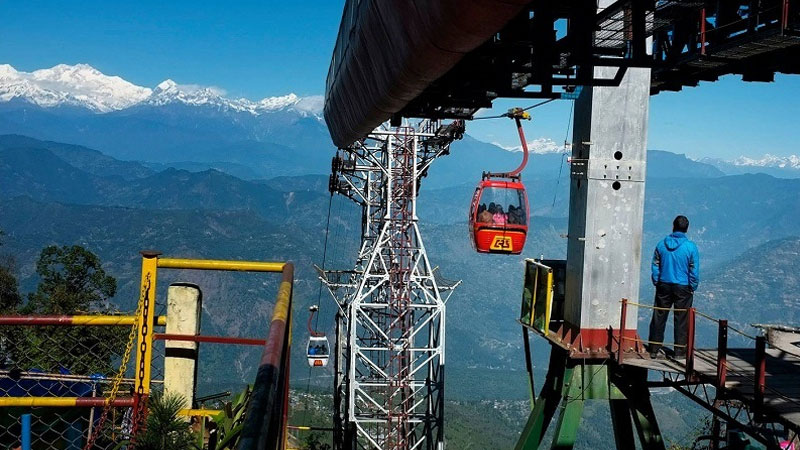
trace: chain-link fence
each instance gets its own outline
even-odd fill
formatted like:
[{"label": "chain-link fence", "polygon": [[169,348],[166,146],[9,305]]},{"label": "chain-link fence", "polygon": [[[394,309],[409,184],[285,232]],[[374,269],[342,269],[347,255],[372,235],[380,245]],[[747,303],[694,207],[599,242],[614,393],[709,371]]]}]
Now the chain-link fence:
[{"label": "chain-link fence", "polygon": [[[128,346],[134,320],[134,316],[66,316],[55,318],[51,316],[27,317],[0,317],[0,420],[0,450],[20,448],[23,433],[30,434],[32,449],[83,449],[90,437],[95,436],[94,449],[111,449],[128,439],[132,424],[132,397],[134,390],[134,371],[136,352],[132,352],[120,378],[119,369]],[[164,353],[163,344],[154,346],[152,366],[152,389],[160,390],[163,383],[163,361]],[[102,420],[105,403],[116,382],[118,387],[116,397]],[[23,415],[29,415],[30,427],[23,426]]]}]

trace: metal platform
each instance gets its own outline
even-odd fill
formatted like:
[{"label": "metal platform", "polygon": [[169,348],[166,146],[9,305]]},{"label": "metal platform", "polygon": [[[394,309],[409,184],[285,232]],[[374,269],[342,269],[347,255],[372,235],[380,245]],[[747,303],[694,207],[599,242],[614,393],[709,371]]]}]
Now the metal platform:
[{"label": "metal platform", "polygon": [[[693,370],[687,371],[687,363],[685,359],[651,359],[647,353],[627,353],[621,364],[663,373],[668,385],[672,384],[676,387],[692,384],[702,384],[718,386],[719,393],[730,399],[735,399],[769,419],[779,422],[789,429],[800,430],[800,361],[800,357],[779,349],[768,349],[764,350],[763,369],[763,377],[759,375],[757,350],[752,348],[731,348],[724,357],[727,372],[723,383],[719,383],[720,376],[719,370],[720,352],[716,349],[699,349],[694,352]],[[682,379],[677,375],[686,375]]]}]

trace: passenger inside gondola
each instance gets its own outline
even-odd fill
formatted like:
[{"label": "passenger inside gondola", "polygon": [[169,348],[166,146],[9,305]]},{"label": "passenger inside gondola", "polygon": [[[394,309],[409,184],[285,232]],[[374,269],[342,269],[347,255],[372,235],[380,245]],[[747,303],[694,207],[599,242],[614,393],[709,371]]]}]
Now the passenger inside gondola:
[{"label": "passenger inside gondola", "polygon": [[485,202],[479,206],[478,211],[477,222],[484,223],[492,223],[492,213],[488,211]]},{"label": "passenger inside gondola", "polygon": [[503,211],[502,205],[496,205],[494,214],[493,212],[492,220],[493,224],[498,225],[505,225],[507,220],[507,216]]},{"label": "passenger inside gondola", "polygon": [[508,223],[510,224],[525,225],[524,212],[524,206],[515,206],[511,203],[508,208]]}]

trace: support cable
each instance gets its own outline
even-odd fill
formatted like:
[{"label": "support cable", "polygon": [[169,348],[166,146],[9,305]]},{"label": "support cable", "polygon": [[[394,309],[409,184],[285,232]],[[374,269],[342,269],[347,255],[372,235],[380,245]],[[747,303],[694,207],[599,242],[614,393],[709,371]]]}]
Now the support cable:
[{"label": "support cable", "polygon": [[[326,224],[322,263],[322,268],[324,271],[327,254],[329,230],[332,205],[333,193],[331,193],[329,197],[329,203],[327,215]],[[318,329],[318,323],[322,310],[320,303],[322,291],[322,280],[320,280],[319,284],[317,304],[320,308],[317,312],[317,316],[315,319],[314,330],[315,334]],[[310,399],[310,388],[312,371],[312,367],[309,366],[308,373],[306,391],[306,399]],[[303,417],[301,423],[306,423],[308,412],[308,406],[311,402],[307,401],[303,411]]]},{"label": "support cable", "polygon": [[561,161],[559,169],[559,174],[557,180],[553,198],[552,207],[550,208],[555,208],[556,200],[557,196],[563,169],[565,156],[567,155],[568,140],[570,133],[574,108],[574,101],[572,101],[568,118],[568,122],[564,140],[564,150],[561,156]]},{"label": "support cable", "polygon": [[[329,198],[329,203],[327,215],[322,262],[322,266],[321,267],[324,272],[325,271],[328,246],[329,229],[330,223],[333,196],[332,192]],[[322,314],[323,310],[323,306],[321,304],[321,299],[323,283],[321,279],[319,282],[318,291],[317,305],[319,306],[319,310],[316,317],[314,325],[314,331],[317,332],[318,330],[318,326],[319,318]]]}]

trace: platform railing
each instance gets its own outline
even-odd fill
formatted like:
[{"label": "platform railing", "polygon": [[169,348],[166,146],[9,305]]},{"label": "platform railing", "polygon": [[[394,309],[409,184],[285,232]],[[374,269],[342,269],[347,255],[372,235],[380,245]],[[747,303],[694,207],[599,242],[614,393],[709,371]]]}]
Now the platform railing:
[{"label": "platform railing", "polygon": [[293,264],[287,263],[282,270],[282,279],[275,305],[269,331],[263,351],[244,425],[239,446],[239,450],[264,449],[284,449],[286,445],[289,401],[289,388],[293,286]]},{"label": "platform railing", "polygon": [[680,344],[674,343],[673,346],[678,347],[685,348],[686,354],[685,374],[688,380],[694,376],[694,363],[696,349],[695,340],[696,319],[697,313],[696,309],[692,307],[688,308],[664,308],[630,301],[624,297],[620,302],[620,324],[618,334],[619,343],[616,353],[616,361],[621,365],[626,357],[626,346],[622,345],[624,340],[630,340],[635,341],[636,345],[645,344],[651,345],[656,344],[662,346],[666,342],[656,342],[643,339],[637,335],[634,337],[625,337],[626,331],[629,331],[626,326],[627,318],[627,310],[629,306],[635,306],[638,308],[657,310],[664,310],[676,312],[685,312],[687,315],[687,340],[686,344]]},{"label": "platform railing", "polygon": [[[14,416],[0,417],[0,442],[12,442],[30,434],[32,427],[35,446],[58,447],[65,445],[75,447],[110,448],[142,431],[147,415],[147,406],[152,383],[162,384],[162,346],[153,354],[156,341],[181,341],[262,346],[263,352],[248,410],[247,422],[241,424],[242,433],[239,448],[284,449],[287,436],[289,361],[291,338],[293,267],[292,263],[162,258],[158,252],[142,252],[142,280],[137,312],[132,315],[89,314],[69,315],[0,316],[0,408],[14,408]],[[168,334],[154,328],[166,326],[166,316],[155,316],[158,269],[206,270],[278,273],[282,274],[268,336],[264,339],[222,336],[195,334]],[[203,409],[184,409],[179,414],[194,417],[214,416],[219,411]],[[22,431],[21,416],[34,423],[26,435]],[[108,394],[111,384],[120,395]],[[135,362],[132,372],[128,364],[130,359]],[[73,362],[63,360],[76,354]],[[45,435],[35,434],[47,428]],[[65,366],[73,372],[63,373]],[[117,361],[122,365],[117,373]]]},{"label": "platform railing", "polygon": [[[288,436],[287,426],[289,403],[289,378],[294,268],[293,263],[160,258],[158,252],[141,252],[145,259],[143,266],[143,289],[145,277],[152,278],[154,288],[157,268],[275,273],[281,273],[281,280],[267,337],[264,342],[261,360],[253,387],[241,433],[238,448],[243,450],[258,449],[285,449]],[[230,340],[223,337],[206,337],[205,341],[220,342]],[[247,341],[238,344],[253,344],[252,340]],[[194,340],[202,341],[203,337],[198,337]],[[155,337],[151,334],[150,341]]]},{"label": "platform railing", "polygon": [[[699,378],[699,374],[695,371],[696,353],[696,318],[699,317],[717,324],[717,341],[715,366],[716,372],[711,383],[716,389],[719,398],[724,398],[730,369],[728,362],[728,335],[730,330],[755,342],[754,370],[753,374],[737,372],[732,375],[747,379],[752,382],[753,390],[753,401],[751,405],[757,418],[763,409],[764,395],[767,390],[780,395],[780,393],[766,385],[767,362],[766,343],[766,336],[754,336],[729,325],[728,320],[715,318],[699,311],[694,307],[682,309],[668,308],[660,308],[650,305],[631,302],[626,299],[622,299],[620,313],[621,318],[619,334],[624,340],[626,312],[629,305],[652,309],[668,309],[674,312],[686,312],[688,316],[688,326],[686,350],[685,379],[690,382],[702,382]],[[620,344],[615,360],[621,364],[626,356]],[[636,340],[643,343],[664,345],[664,342],[653,342],[642,339],[637,336]],[[681,345],[673,344],[677,347]]]}]

